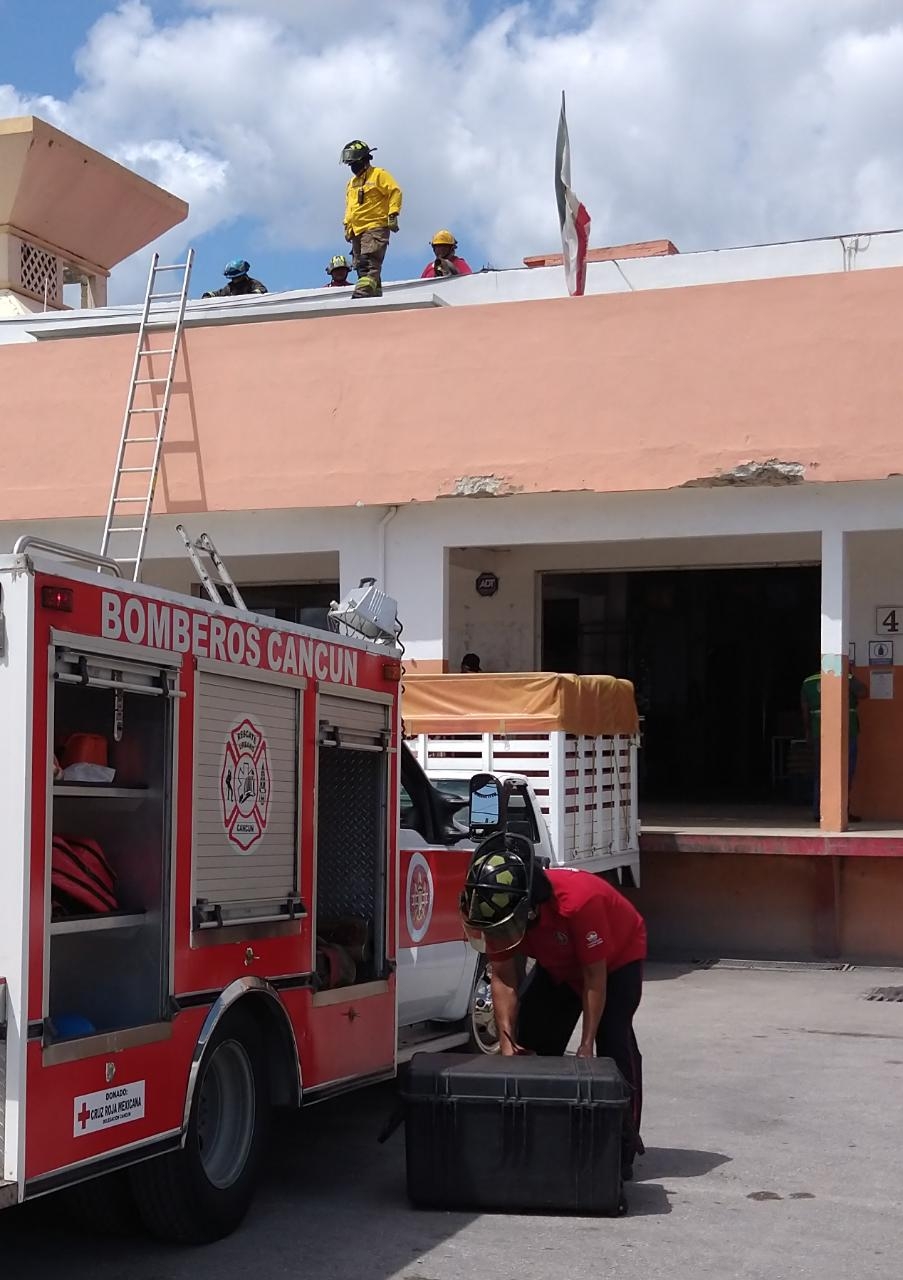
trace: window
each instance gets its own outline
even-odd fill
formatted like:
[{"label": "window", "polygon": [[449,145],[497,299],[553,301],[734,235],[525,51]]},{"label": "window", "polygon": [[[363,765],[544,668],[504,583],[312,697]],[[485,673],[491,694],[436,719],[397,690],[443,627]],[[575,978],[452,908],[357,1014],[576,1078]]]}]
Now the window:
[{"label": "window", "polygon": [[318,946],[341,946],[354,969],[339,982],[331,980],[332,985],[353,985],[386,976],[385,916],[386,912],[388,764],[390,702],[321,693],[318,700],[319,745],[318,750],[316,880],[316,926]]},{"label": "window", "polygon": [[321,582],[319,583],[262,585],[258,584],[240,585],[239,589],[248,609],[259,614],[321,630],[329,630],[328,611],[333,601],[339,599],[339,582]]}]

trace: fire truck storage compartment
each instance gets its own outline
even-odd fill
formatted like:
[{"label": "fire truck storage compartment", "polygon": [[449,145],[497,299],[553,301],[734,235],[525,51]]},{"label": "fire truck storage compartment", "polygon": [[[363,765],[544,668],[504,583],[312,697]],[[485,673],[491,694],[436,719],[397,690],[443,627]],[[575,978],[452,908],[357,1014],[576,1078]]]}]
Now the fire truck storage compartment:
[{"label": "fire truck storage compartment", "polygon": [[52,751],[61,765],[80,755],[77,744],[90,734],[95,766],[104,754],[113,778],[99,781],[89,777],[54,777],[52,788],[52,836],[64,840],[82,863],[87,884],[97,869],[78,842],[96,842],[112,873],[115,907],[106,909],[98,899],[89,906],[64,891],[59,873],[49,893],[48,1039],[63,1039],[151,1024],[165,1016],[168,990],[168,921],[170,890],[171,804],[176,668],[56,646],[52,684]]},{"label": "fire truck storage compartment", "polygon": [[318,702],[319,745],[318,758],[316,864],[316,923],[318,943],[345,943],[357,925],[367,939],[356,955],[356,985],[387,976],[386,935],[387,888],[387,817],[391,699],[321,693]]},{"label": "fire truck storage compartment", "polygon": [[273,679],[247,678],[240,672],[227,675],[201,667],[198,677],[192,896],[195,929],[207,929],[236,924],[250,925],[292,920],[304,912],[298,894],[298,858],[301,773],[299,731],[303,693],[297,681],[290,684]]}]

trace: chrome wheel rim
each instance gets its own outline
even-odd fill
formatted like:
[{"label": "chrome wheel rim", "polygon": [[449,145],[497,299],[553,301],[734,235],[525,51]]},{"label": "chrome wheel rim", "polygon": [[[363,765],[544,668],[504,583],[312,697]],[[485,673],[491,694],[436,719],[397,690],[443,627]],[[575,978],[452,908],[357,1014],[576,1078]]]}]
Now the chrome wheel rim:
[{"label": "chrome wheel rim", "polygon": [[209,1183],[220,1189],[228,1188],[236,1182],[244,1170],[251,1150],[255,1123],[256,1093],[251,1062],[245,1047],[238,1040],[226,1040],[216,1047],[204,1072],[198,1103],[197,1135],[201,1165]]},{"label": "chrome wheel rim", "polygon": [[471,999],[471,1024],[473,1039],[480,1051],[487,1054],[494,1054],[499,1052],[498,1034],[492,1000],[491,983],[491,970],[488,964],[477,972]]}]

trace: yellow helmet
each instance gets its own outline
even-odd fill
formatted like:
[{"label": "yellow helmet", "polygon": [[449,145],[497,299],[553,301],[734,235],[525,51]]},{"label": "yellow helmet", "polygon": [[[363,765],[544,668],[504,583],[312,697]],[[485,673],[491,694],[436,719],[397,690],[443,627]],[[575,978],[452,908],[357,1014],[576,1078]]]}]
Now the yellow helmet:
[{"label": "yellow helmet", "polygon": [[434,246],[438,244],[441,245],[450,245],[457,248],[457,242],[452,232],[447,229],[440,229],[434,235],[430,243]]}]

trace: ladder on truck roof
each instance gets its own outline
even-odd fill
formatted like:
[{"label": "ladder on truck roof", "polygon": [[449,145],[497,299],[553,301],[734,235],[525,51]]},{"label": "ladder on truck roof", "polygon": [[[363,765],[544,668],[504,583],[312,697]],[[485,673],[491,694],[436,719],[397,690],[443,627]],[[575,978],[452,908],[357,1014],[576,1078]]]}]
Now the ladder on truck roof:
[{"label": "ladder on truck roof", "polygon": [[[221,590],[231,597],[232,604],[238,609],[246,610],[246,604],[212,540],[206,532],[202,532],[196,539],[192,539],[182,524],[178,524],[175,529],[180,535],[185,545],[186,550],[207,595],[213,602],[223,604]],[[208,557],[218,577],[214,577],[204,564],[203,555]]]},{"label": "ladder on truck roof", "polygon": [[[139,582],[159,469],[169,406],[182,333],[194,250],[189,248],[185,262],[160,266],[158,253],[154,253],[150,267],[107,512],[99,554],[113,558],[134,581]],[[181,283],[177,289],[157,290],[158,276],[181,271]],[[165,358],[166,374],[154,377],[152,364],[144,363],[154,357]],[[137,403],[145,398],[138,388],[148,387],[151,404]],[[155,309],[157,301],[165,304]]]}]

